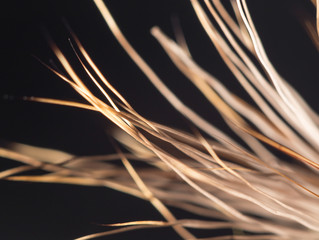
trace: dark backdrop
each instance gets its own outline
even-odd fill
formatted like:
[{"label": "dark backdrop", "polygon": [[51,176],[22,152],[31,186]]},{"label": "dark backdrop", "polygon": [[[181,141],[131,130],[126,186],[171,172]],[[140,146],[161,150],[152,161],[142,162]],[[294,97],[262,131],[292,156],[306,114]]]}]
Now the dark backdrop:
[{"label": "dark backdrop", "polygon": [[[73,0],[67,1],[39,0],[25,1],[11,0],[1,7],[1,44],[0,131],[2,140],[20,142],[32,145],[59,149],[79,155],[104,154],[113,152],[106,133],[110,123],[102,117],[94,113],[62,107],[23,101],[20,97],[27,96],[52,97],[73,100],[81,99],[70,87],[44,67],[32,55],[47,63],[51,61],[58,63],[44,38],[43,31],[48,32],[75,65],[76,70],[80,68],[68,42],[69,34],[62,21],[63,16],[67,20],[97,64],[110,81],[136,109],[140,113],[149,119],[180,128],[187,128],[185,121],[156,90],[130,59],[115,40],[92,2]],[[161,219],[160,215],[148,204],[132,197],[103,188],[27,183],[0,181],[0,239],[15,240],[70,239],[106,229],[96,224],[103,223],[123,222],[132,220]],[[137,1],[114,0],[106,2],[122,30],[132,44],[163,80],[186,103],[207,119],[221,128],[225,127],[217,113],[183,76],[174,67],[154,38],[150,35],[149,30],[154,25],[160,26],[169,36],[173,37],[171,17],[178,16],[193,55],[200,65],[220,79],[224,84],[237,93],[245,95],[222,62],[199,24],[189,1],[178,0],[152,1],[143,0]],[[297,19],[296,13],[303,9],[313,14],[310,4],[303,1],[263,1],[249,1],[253,16],[270,58],[283,76],[302,93],[314,108],[318,110],[317,98],[318,80],[318,55]],[[171,230],[142,230],[138,232],[114,236],[106,239],[179,239]],[[1,169],[14,166],[11,162],[1,159],[0,165]],[[181,217],[186,214],[176,211]]]}]

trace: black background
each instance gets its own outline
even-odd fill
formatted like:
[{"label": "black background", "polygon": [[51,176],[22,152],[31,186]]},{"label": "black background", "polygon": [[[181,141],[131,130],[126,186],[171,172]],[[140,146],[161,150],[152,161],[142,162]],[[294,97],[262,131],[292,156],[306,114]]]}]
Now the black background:
[{"label": "black background", "polygon": [[[137,111],[147,118],[179,128],[184,128],[188,126],[185,121],[166,101],[139,70],[117,43],[91,1],[54,1],[46,0],[20,1],[14,0],[1,7],[1,45],[0,130],[2,140],[20,142],[32,145],[58,149],[79,155],[104,154],[113,152],[106,133],[111,124],[98,114],[76,109],[23,101],[22,96],[34,96],[73,100],[82,100],[69,86],[40,64],[32,55],[47,63],[51,61],[57,62],[42,32],[47,31],[70,59],[76,69],[80,69],[68,42],[69,34],[62,22],[63,16],[67,20],[93,59],[113,85],[118,89]],[[57,185],[51,184],[20,183],[1,181],[0,214],[0,239],[13,240],[72,239],[86,234],[107,230],[97,224],[136,220],[161,220],[160,216],[149,204],[126,195],[102,188]],[[148,1],[109,0],[107,4],[123,32],[136,49],[170,88],[188,105],[219,127],[225,128],[216,112],[172,64],[156,41],[149,33],[151,27],[156,25],[173,38],[171,16],[178,17],[195,60],[235,92],[245,97],[232,75],[224,65],[198,22],[189,1],[180,0]],[[317,52],[296,17],[298,11],[304,10],[315,16],[311,4],[304,1],[277,1],[261,0],[248,2],[254,19],[270,59],[281,75],[297,88],[311,105],[318,111],[317,95],[319,71]],[[110,237],[106,239],[179,239],[171,230],[143,230],[137,232]],[[15,165],[1,158],[0,168],[4,169]],[[176,210],[176,214],[186,215]]]}]

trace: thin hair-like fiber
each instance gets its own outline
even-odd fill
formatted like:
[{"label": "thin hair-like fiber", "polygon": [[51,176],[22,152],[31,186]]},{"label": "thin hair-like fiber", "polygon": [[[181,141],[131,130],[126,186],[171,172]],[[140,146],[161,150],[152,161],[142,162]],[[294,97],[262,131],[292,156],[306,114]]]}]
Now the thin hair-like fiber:
[{"label": "thin hair-like fiber", "polygon": [[[174,21],[176,42],[155,25],[150,32],[175,66],[203,96],[207,104],[212,105],[232,132],[223,131],[212,121],[207,120],[175,94],[134,48],[119,27],[108,8],[105,0],[93,0],[97,11],[117,41],[134,63],[175,110],[181,114],[189,126],[188,131],[161,124],[140,114],[101,71],[75,33],[68,27],[71,37],[70,46],[81,69],[75,67],[73,63],[52,39],[48,41],[59,65],[53,67],[41,59],[41,63],[66,83],[81,97],[82,101],[41,97],[25,97],[25,100],[47,104],[60,105],[98,113],[114,125],[110,131],[112,147],[116,153],[107,155],[81,156],[57,150],[13,142],[7,147],[0,147],[0,157],[16,161],[22,164],[0,171],[0,180],[51,183],[107,187],[147,201],[162,215],[162,220],[150,219],[138,219],[104,225],[108,230],[76,238],[80,240],[100,238],[140,229],[172,228],[181,239],[189,240],[246,239],[305,239],[314,240],[319,238],[319,116],[276,69],[258,33],[263,31],[256,26],[248,3],[244,0],[221,1],[217,0],[189,1],[205,35],[217,52],[227,68],[250,98],[241,97],[226,86],[223,80],[214,76],[197,62],[178,23]],[[301,19],[316,49],[318,41],[318,10],[316,16],[300,15],[306,17]],[[188,213],[191,218],[182,218],[174,212],[176,208]],[[204,238],[196,230],[207,230]],[[311,3],[317,9],[318,0]],[[226,230],[219,235],[218,230]]]}]

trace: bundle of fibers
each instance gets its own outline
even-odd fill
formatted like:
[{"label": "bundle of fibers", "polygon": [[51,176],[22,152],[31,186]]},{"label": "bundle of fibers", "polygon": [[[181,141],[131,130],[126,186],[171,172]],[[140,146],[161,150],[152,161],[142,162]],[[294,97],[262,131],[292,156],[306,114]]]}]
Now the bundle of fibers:
[{"label": "bundle of fibers", "polygon": [[[74,33],[69,30],[72,37],[71,46],[90,83],[80,78],[65,55],[53,41],[48,40],[61,67],[43,64],[64,81],[82,97],[83,101],[30,97],[25,100],[66,106],[96,112],[109,120],[116,126],[111,132],[115,154],[85,157],[50,149],[15,143],[6,148],[0,148],[0,156],[23,164],[0,172],[0,179],[8,181],[27,181],[108,187],[147,201],[164,217],[162,221],[147,219],[109,224],[114,229],[81,237],[77,240],[93,239],[138,229],[151,228],[172,228],[180,238],[187,240],[210,239],[319,239],[319,117],[288,82],[277,72],[268,57],[249,11],[249,6],[245,0],[232,0],[226,3],[219,0],[190,1],[196,15],[211,42],[228,68],[251,98],[252,102],[248,102],[225,87],[222,81],[213,76],[195,62],[181,31],[177,29],[176,41],[170,38],[157,27],[152,27],[151,32],[173,63],[191,82],[218,112],[234,135],[227,134],[199,115],[174,94],[135,50],[123,34],[103,1],[94,0],[95,5],[118,42],[155,87],[180,114],[184,116],[189,126],[189,131],[169,127],[143,117],[111,84],[99,69]],[[232,235],[197,237],[195,229],[232,229]],[[318,47],[318,33],[316,24],[304,23],[316,47]],[[184,219],[172,214],[172,208],[179,208],[199,218]],[[33,169],[44,170],[35,175]],[[315,9],[318,1],[312,0]]]}]

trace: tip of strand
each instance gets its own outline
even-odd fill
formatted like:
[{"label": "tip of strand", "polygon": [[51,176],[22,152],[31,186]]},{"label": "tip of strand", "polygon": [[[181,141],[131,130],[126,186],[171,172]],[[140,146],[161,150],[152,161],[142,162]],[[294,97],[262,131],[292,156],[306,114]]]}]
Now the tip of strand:
[{"label": "tip of strand", "polygon": [[16,101],[14,100],[22,101],[20,100],[25,101],[33,101],[35,97],[33,96],[19,96],[8,94],[3,94],[1,97],[2,100],[9,101]]},{"label": "tip of strand", "polygon": [[18,96],[6,94],[2,96],[2,99],[6,101],[36,101],[37,98],[33,96]]}]

